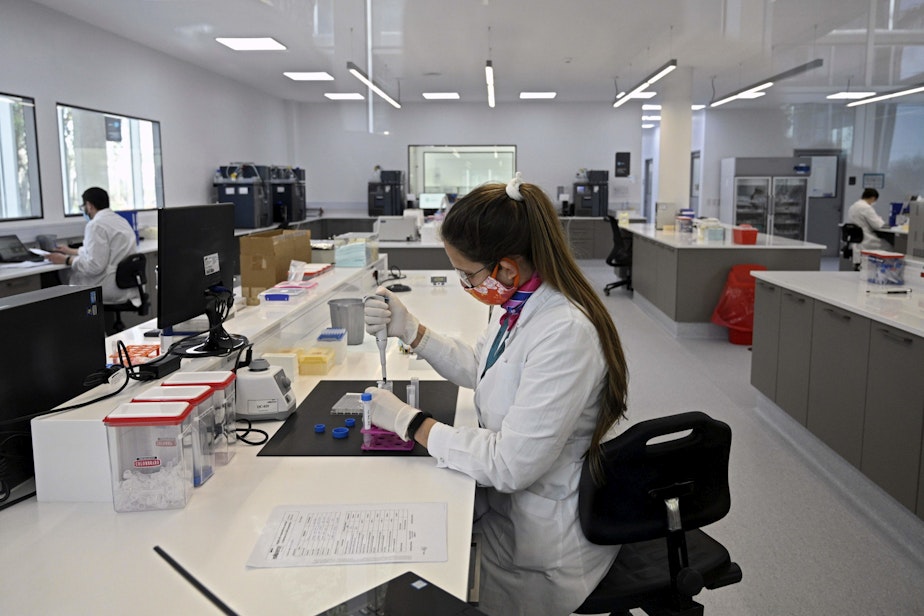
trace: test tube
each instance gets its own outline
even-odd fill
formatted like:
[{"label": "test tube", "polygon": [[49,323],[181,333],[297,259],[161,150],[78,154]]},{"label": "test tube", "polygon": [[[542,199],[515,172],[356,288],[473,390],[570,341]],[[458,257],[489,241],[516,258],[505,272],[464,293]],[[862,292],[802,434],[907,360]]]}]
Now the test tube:
[{"label": "test tube", "polygon": [[[363,414],[363,429],[368,432],[372,427],[371,416],[371,403],[372,397],[370,393],[363,392],[361,395]],[[372,435],[368,433],[363,433],[363,441],[366,446],[370,445],[372,440]]]},{"label": "test tube", "polygon": [[414,408],[420,408],[419,403],[419,377],[411,377],[410,383],[407,387],[407,404]]},{"label": "test tube", "polygon": [[377,382],[377,388],[384,389],[390,392],[393,392],[393,381],[388,381],[381,380]]}]

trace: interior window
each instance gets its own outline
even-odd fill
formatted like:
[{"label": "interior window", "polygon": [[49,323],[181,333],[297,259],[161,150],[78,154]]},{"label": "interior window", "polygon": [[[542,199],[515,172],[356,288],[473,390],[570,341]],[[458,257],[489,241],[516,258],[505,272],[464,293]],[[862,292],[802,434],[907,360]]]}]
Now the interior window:
[{"label": "interior window", "polygon": [[491,181],[507,183],[516,171],[516,146],[488,145],[409,145],[409,156],[408,190],[414,194],[441,193],[462,196],[478,185]]},{"label": "interior window", "polygon": [[65,210],[65,215],[80,215],[80,196],[87,187],[98,186],[107,190],[110,196],[110,207],[115,210],[133,210],[154,209],[163,206],[162,160],[159,122],[59,104],[57,107]]},{"label": "interior window", "polygon": [[38,218],[42,217],[42,209],[37,149],[34,99],[8,94],[0,93],[0,220],[8,220]]}]

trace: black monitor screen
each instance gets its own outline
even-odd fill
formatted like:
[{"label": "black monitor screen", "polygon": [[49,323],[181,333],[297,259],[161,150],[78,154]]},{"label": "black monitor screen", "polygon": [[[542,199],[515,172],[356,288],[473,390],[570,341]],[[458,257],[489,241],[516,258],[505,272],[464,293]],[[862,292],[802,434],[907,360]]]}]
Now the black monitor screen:
[{"label": "black monitor screen", "polygon": [[238,254],[238,249],[234,232],[234,204],[213,204],[209,205],[163,208],[158,210],[158,327],[162,329],[176,325],[205,313],[207,300],[206,290],[218,286],[232,289]]}]

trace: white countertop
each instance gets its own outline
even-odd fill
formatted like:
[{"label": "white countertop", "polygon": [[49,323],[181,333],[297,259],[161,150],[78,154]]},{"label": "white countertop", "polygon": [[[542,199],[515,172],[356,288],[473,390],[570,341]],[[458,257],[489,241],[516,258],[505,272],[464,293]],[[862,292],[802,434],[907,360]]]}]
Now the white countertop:
[{"label": "white countertop", "polygon": [[859,272],[755,271],[751,272],[754,277],[865,317],[888,326],[919,336],[924,336],[924,278],[920,277],[921,267],[906,266],[905,282],[911,292],[903,295],[876,293],[867,293]]},{"label": "white countertop", "polygon": [[732,241],[730,228],[726,228],[726,239],[720,242],[714,241],[698,241],[695,233],[684,233],[673,231],[658,231],[653,224],[645,224],[633,223],[624,227],[635,235],[646,238],[673,248],[686,249],[755,249],[778,248],[814,250],[824,250],[826,246],[818,244],[758,233],[756,244],[736,244]]},{"label": "white countertop", "polygon": [[[185,509],[116,514],[110,502],[46,502],[33,499],[0,511],[0,540],[5,548],[0,564],[0,613],[23,614],[73,613],[197,614],[214,611],[209,602],[152,550],[157,544],[235,611],[242,614],[314,614],[410,569],[459,597],[466,597],[475,482],[462,474],[438,468],[430,457],[256,457],[260,447],[234,444],[235,458],[197,489]],[[393,563],[264,569],[249,569],[245,563],[272,509],[278,505],[368,503],[373,502],[447,502],[448,561],[432,563]],[[318,277],[319,285],[304,304],[247,306],[226,324],[229,331],[248,335],[263,350],[314,339],[319,328],[329,326],[328,296],[355,297],[369,291],[358,279],[360,268],[337,268]],[[448,272],[414,271],[403,281],[413,288],[401,298],[423,322],[441,331],[474,339],[486,322],[487,309],[479,310],[458,285],[431,286],[429,276]],[[293,379],[293,390],[300,402],[321,379],[376,380],[379,376],[378,351],[373,337],[366,335],[363,344],[348,346],[346,359],[326,376],[298,376]],[[388,376],[395,380],[440,378],[427,364],[401,352],[393,339],[388,346]],[[473,396],[470,390],[459,390],[457,422],[474,424]],[[73,412],[97,424],[116,398]],[[150,343],[158,340],[141,336],[150,322],[118,336],[129,343]],[[256,426],[273,434],[283,423],[271,420]],[[211,369],[212,360],[188,360],[202,363],[194,369]],[[53,584],[36,585],[36,580],[54,580]]]}]

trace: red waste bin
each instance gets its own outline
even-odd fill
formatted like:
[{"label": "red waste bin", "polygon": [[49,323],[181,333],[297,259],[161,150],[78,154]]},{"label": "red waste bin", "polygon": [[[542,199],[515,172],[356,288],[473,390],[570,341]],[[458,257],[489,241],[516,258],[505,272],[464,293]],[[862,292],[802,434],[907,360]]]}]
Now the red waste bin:
[{"label": "red waste bin", "polygon": [[723,292],[716,307],[713,312],[711,319],[713,323],[728,328],[729,341],[734,344],[747,345],[752,344],[754,304],[755,280],[750,272],[756,270],[766,270],[765,266],[754,264],[741,264],[733,266],[729,272]]}]

